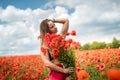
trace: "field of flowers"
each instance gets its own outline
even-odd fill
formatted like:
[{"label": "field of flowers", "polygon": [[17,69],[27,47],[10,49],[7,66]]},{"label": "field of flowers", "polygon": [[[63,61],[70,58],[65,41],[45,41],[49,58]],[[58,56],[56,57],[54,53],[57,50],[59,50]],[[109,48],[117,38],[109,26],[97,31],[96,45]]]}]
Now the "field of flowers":
[{"label": "field of flowers", "polygon": [[[120,80],[120,49],[100,49],[96,50],[92,50],[80,51],[76,51],[76,70],[75,68],[77,75],[77,80]],[[0,80],[48,80],[48,73],[49,69],[47,69],[41,59],[40,55],[29,55],[25,56],[1,56],[0,59]]]}]

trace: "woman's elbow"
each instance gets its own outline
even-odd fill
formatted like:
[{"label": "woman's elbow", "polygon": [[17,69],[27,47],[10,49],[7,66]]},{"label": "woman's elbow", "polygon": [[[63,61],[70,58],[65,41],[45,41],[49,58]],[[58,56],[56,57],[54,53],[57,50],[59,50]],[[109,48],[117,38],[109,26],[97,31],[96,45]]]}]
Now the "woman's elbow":
[{"label": "woman's elbow", "polygon": [[68,24],[69,23],[69,19],[66,18],[65,20]]}]

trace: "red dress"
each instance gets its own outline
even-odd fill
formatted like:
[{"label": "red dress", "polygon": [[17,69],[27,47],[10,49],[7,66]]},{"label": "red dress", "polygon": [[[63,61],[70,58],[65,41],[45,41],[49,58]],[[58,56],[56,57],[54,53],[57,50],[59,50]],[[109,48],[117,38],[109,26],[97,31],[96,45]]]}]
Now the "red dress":
[{"label": "red dress", "polygon": [[[65,80],[69,75],[70,74],[66,74],[52,70],[50,70],[49,79],[50,80]],[[58,66],[62,68],[65,67],[61,64],[55,64]]]}]

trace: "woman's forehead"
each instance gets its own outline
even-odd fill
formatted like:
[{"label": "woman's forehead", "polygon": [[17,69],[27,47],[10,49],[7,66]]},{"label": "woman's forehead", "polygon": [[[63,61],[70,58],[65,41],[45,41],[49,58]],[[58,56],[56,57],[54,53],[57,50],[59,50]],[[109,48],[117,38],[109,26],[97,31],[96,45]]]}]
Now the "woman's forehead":
[{"label": "woman's forehead", "polygon": [[54,23],[52,21],[48,21],[48,25],[51,27]]}]

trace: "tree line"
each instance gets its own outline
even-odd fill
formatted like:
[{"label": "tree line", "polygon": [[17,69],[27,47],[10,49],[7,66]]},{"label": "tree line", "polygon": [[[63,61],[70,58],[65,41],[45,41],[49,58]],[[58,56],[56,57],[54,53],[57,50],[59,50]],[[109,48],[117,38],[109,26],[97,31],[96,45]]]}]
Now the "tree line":
[{"label": "tree line", "polygon": [[120,40],[118,40],[118,39],[114,37],[112,41],[113,42],[107,43],[103,42],[99,42],[95,41],[91,43],[86,43],[78,48],[81,50],[91,50],[98,49],[111,48],[120,48]]}]

